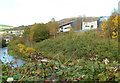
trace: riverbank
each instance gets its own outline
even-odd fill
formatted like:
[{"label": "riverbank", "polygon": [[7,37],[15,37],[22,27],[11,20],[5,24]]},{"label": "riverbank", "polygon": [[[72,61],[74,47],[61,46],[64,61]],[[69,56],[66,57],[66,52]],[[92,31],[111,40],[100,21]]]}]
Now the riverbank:
[{"label": "riverbank", "polygon": [[[5,82],[8,77],[13,77],[15,81],[47,81],[47,82],[52,81],[60,81],[64,82],[73,81],[87,81],[85,80],[94,81],[111,81],[113,82],[118,81],[119,77],[117,76],[118,70],[119,72],[118,68],[116,68],[118,63],[116,62],[105,62],[105,64],[103,59],[103,62],[99,61],[99,57],[97,55],[96,58],[92,58],[89,60],[85,60],[84,58],[78,59],[75,61],[70,63],[70,61],[67,66],[62,65],[58,60],[57,63],[54,61],[48,61],[41,62],[43,61],[38,62],[34,61],[27,63],[24,65],[15,69],[16,70],[10,70],[10,68],[5,66],[3,73],[4,76],[2,77]],[[107,60],[109,61],[108,58]],[[14,72],[14,76],[13,74]]]},{"label": "riverbank", "polygon": [[7,65],[13,68],[15,68],[20,66],[26,63],[26,61],[16,58],[8,54],[8,47],[3,47],[5,48],[0,48],[0,52],[1,56],[0,54],[0,59],[2,62],[3,63],[5,64],[3,65]]},{"label": "riverbank", "polygon": [[18,58],[25,61],[29,61],[29,59],[27,58],[17,56],[18,54],[12,51],[8,51],[8,54],[16,58]]},{"label": "riverbank", "polygon": [[[13,75],[15,79],[15,80],[26,81],[67,81],[87,81],[87,80],[91,81],[95,80],[96,81],[115,81],[119,80],[119,77],[115,74],[117,74],[120,68],[119,69],[118,57],[117,52],[118,54],[117,41],[110,39],[106,38],[108,37],[101,38],[98,33],[97,31],[87,31],[85,32],[71,33],[67,33],[63,35],[62,34],[57,36],[56,38],[51,38],[34,44],[30,47],[28,49],[27,45],[21,44],[18,41],[10,45],[10,52],[11,50],[13,51],[17,53],[18,53],[18,55],[14,55],[16,56],[28,59],[29,61],[30,57],[32,60],[24,65],[16,69],[15,74],[16,72],[17,76]],[[51,61],[47,61],[45,59],[43,63],[42,61],[38,59],[41,58],[42,57],[36,56],[34,55],[32,59],[29,55],[29,53],[34,50],[33,49],[43,57],[49,59],[53,60]],[[9,72],[11,73],[8,72],[8,74],[12,73],[13,71]],[[19,78],[15,78],[18,76],[20,76]],[[20,54],[23,53],[22,57]],[[36,57],[38,58],[37,60]]]}]

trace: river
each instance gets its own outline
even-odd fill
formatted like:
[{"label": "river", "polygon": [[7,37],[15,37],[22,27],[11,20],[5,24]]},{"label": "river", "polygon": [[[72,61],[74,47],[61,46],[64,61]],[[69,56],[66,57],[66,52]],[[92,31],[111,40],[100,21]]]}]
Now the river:
[{"label": "river", "polygon": [[0,48],[0,59],[3,63],[7,64],[6,63],[14,62],[13,63],[12,65],[8,64],[13,68],[15,68],[20,66],[26,63],[26,61],[19,59],[17,59],[10,55],[8,55],[8,47],[3,47],[5,48]]}]

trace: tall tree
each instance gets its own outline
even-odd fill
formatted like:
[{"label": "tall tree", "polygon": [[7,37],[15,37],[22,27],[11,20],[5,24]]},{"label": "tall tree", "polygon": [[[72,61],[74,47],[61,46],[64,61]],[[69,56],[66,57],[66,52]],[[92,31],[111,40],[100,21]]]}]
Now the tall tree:
[{"label": "tall tree", "polygon": [[46,24],[46,25],[49,30],[50,35],[53,36],[54,36],[54,39],[56,35],[58,30],[58,23],[54,21],[54,22],[51,21]]},{"label": "tall tree", "polygon": [[45,25],[46,24],[37,24],[32,27],[33,31],[32,29],[33,33],[32,36],[33,34],[33,41],[38,42],[39,42],[48,38],[49,38],[49,32]]},{"label": "tall tree", "polygon": [[110,16],[108,20],[108,24],[109,34],[111,38],[116,38],[117,37],[118,29],[118,19],[119,17],[117,12],[113,12],[111,16]]},{"label": "tall tree", "polygon": [[103,34],[103,32],[107,34],[105,35],[107,35],[111,38],[117,38],[118,36],[118,22],[120,21],[119,17],[120,18],[118,15],[118,12],[114,11],[108,19],[109,20],[105,21],[101,24],[102,32]]}]

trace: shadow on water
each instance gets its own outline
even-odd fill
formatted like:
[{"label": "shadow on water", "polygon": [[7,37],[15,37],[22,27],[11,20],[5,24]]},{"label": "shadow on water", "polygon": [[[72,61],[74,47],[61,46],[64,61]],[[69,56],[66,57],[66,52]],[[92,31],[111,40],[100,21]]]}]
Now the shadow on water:
[{"label": "shadow on water", "polygon": [[8,63],[13,63],[12,65],[8,64],[13,68],[15,68],[20,66],[26,63],[26,61],[19,59],[17,59],[12,56],[8,55],[8,47],[3,47],[5,48],[0,48],[0,59],[3,63],[7,64]]}]

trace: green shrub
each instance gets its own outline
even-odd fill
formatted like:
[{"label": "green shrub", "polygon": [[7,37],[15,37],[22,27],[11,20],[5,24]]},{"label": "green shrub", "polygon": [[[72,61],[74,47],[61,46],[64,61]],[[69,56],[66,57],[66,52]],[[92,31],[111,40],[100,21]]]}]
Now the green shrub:
[{"label": "green shrub", "polygon": [[33,41],[38,42],[42,41],[43,40],[48,39],[50,35],[49,36],[49,32],[46,28],[44,24],[40,24],[38,25],[37,25],[36,29],[34,26],[34,28]]},{"label": "green shrub", "polygon": [[2,38],[1,40],[0,38],[0,49],[2,47],[6,47],[6,45],[7,47],[6,40]]}]

